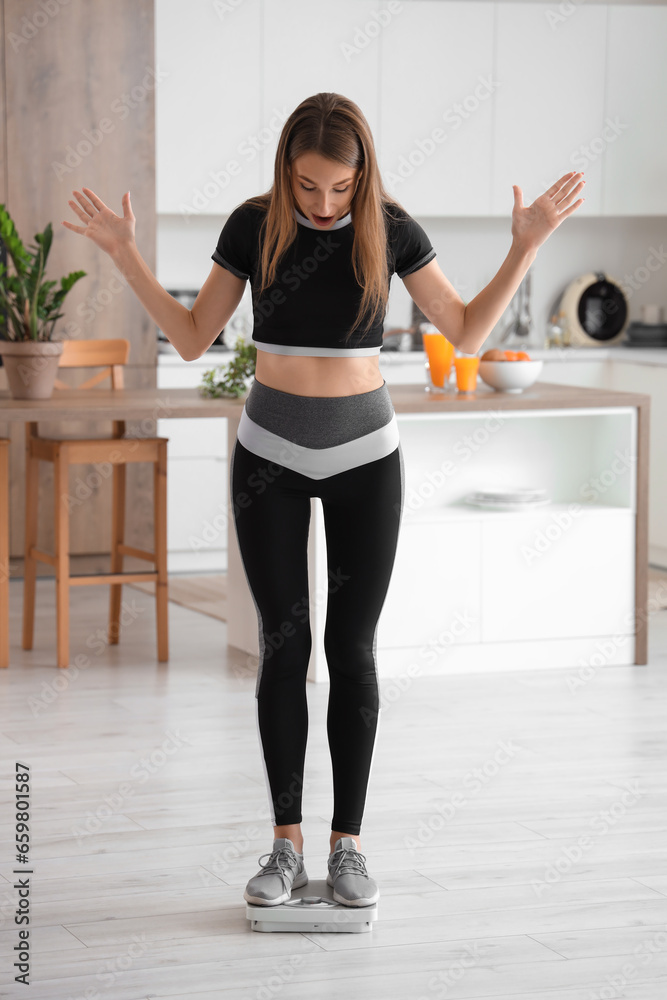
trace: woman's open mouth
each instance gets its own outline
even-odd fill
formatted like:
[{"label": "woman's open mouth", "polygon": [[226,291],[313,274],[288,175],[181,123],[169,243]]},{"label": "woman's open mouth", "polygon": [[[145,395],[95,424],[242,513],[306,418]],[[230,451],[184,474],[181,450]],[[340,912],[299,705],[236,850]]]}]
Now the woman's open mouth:
[{"label": "woman's open mouth", "polygon": [[335,216],[331,215],[327,217],[323,217],[313,214],[313,218],[316,223],[323,226],[329,225],[333,221]]}]

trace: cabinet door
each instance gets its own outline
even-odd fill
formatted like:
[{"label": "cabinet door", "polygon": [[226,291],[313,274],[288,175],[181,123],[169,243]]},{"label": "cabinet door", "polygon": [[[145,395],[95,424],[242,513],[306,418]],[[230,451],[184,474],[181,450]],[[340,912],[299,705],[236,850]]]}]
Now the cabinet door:
[{"label": "cabinet door", "polygon": [[[306,98],[320,92],[333,92],[341,94],[357,103],[375,136],[378,120],[378,88],[379,34],[386,30],[395,30],[393,22],[401,19],[391,15],[387,29],[383,27],[379,4],[374,0],[338,0],[335,4],[315,3],[310,0],[282,0],[264,4],[262,50],[263,107],[281,107],[286,118]],[[266,143],[261,190],[267,190],[274,181],[275,155],[279,136],[279,129]]]},{"label": "cabinet door", "polygon": [[445,654],[452,644],[480,642],[481,617],[479,568],[481,535],[479,522],[444,521],[440,519],[411,518],[408,514],[402,522],[393,573],[378,626],[377,648],[419,647],[426,661],[433,662]]},{"label": "cabinet door", "polygon": [[605,113],[614,124],[615,135],[604,154],[603,212],[608,215],[640,215],[667,214],[667,130],[665,126],[665,97],[667,90],[667,8],[663,6],[631,5],[609,7],[609,40],[606,85],[607,95]]},{"label": "cabinet door", "polygon": [[413,214],[425,216],[489,215],[490,211],[493,107],[497,85],[494,70],[494,5],[490,3],[434,3],[429,0],[414,0],[403,5],[394,30],[384,30],[381,36],[380,121],[378,152],[384,183],[391,194]]},{"label": "cabinet door", "polygon": [[194,567],[200,563],[200,554],[227,550],[227,529],[229,516],[227,490],[228,480],[226,462],[210,458],[197,458],[191,459],[175,458],[169,463],[168,482],[168,551],[182,551],[192,553]]},{"label": "cabinet door", "polygon": [[635,516],[630,510],[597,508],[574,515],[566,510],[528,514],[486,520],[482,529],[482,591],[483,613],[482,640],[491,642],[519,639],[540,639],[591,636],[625,635],[633,633]]},{"label": "cabinet door", "polygon": [[260,0],[247,0],[243,3],[213,3],[208,0],[157,0],[155,7],[155,36],[156,66],[163,77],[156,88],[157,212],[181,215],[186,220],[194,215],[224,215],[260,188],[260,161],[264,143],[273,116],[272,101],[260,109],[261,51],[259,43]]},{"label": "cabinet door", "polygon": [[[558,5],[530,3],[497,3],[497,59],[496,74],[499,84],[495,97],[494,160],[492,174],[492,213],[509,217],[513,207],[513,183],[523,190],[524,204],[528,205],[562,175],[572,170],[584,170],[586,179],[585,202],[577,211],[578,216],[601,213],[601,153],[598,141],[604,126],[604,75],[607,8],[603,6]],[[570,9],[570,15],[563,14],[562,9]]]}]

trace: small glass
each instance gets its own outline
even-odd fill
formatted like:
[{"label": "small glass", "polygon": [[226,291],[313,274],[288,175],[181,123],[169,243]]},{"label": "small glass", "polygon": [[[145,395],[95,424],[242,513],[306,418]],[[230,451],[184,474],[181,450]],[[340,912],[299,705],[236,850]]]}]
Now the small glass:
[{"label": "small glass", "polygon": [[422,331],[422,339],[428,360],[425,365],[429,380],[425,387],[426,391],[442,392],[446,391],[454,355],[454,346],[440,332]]},{"label": "small glass", "polygon": [[454,364],[456,372],[456,376],[457,386],[459,393],[475,392],[480,359],[477,355],[462,355],[454,358]]}]

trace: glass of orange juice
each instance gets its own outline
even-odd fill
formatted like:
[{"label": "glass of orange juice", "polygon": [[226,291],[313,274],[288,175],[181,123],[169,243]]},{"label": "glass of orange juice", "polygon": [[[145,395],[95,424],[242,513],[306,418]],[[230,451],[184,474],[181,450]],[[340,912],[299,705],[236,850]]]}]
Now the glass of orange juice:
[{"label": "glass of orange juice", "polygon": [[444,391],[449,377],[454,356],[454,345],[447,340],[444,335],[439,332],[434,332],[434,326],[431,331],[422,332],[422,339],[428,360],[426,367],[429,372],[430,384],[426,384],[426,391]]},{"label": "glass of orange juice", "polygon": [[474,355],[461,355],[454,358],[454,363],[456,374],[457,387],[459,392],[472,392],[476,389],[478,369],[480,360],[478,356]]}]

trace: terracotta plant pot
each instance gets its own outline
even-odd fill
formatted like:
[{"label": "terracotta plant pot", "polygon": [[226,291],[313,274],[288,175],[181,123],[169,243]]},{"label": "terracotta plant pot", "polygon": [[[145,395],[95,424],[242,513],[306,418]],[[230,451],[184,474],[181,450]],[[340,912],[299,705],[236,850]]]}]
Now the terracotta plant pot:
[{"label": "terracotta plant pot", "polygon": [[50,398],[53,392],[58,367],[63,347],[62,341],[32,341],[16,342],[0,340],[0,352],[6,372],[10,395],[16,399],[43,399]]}]

